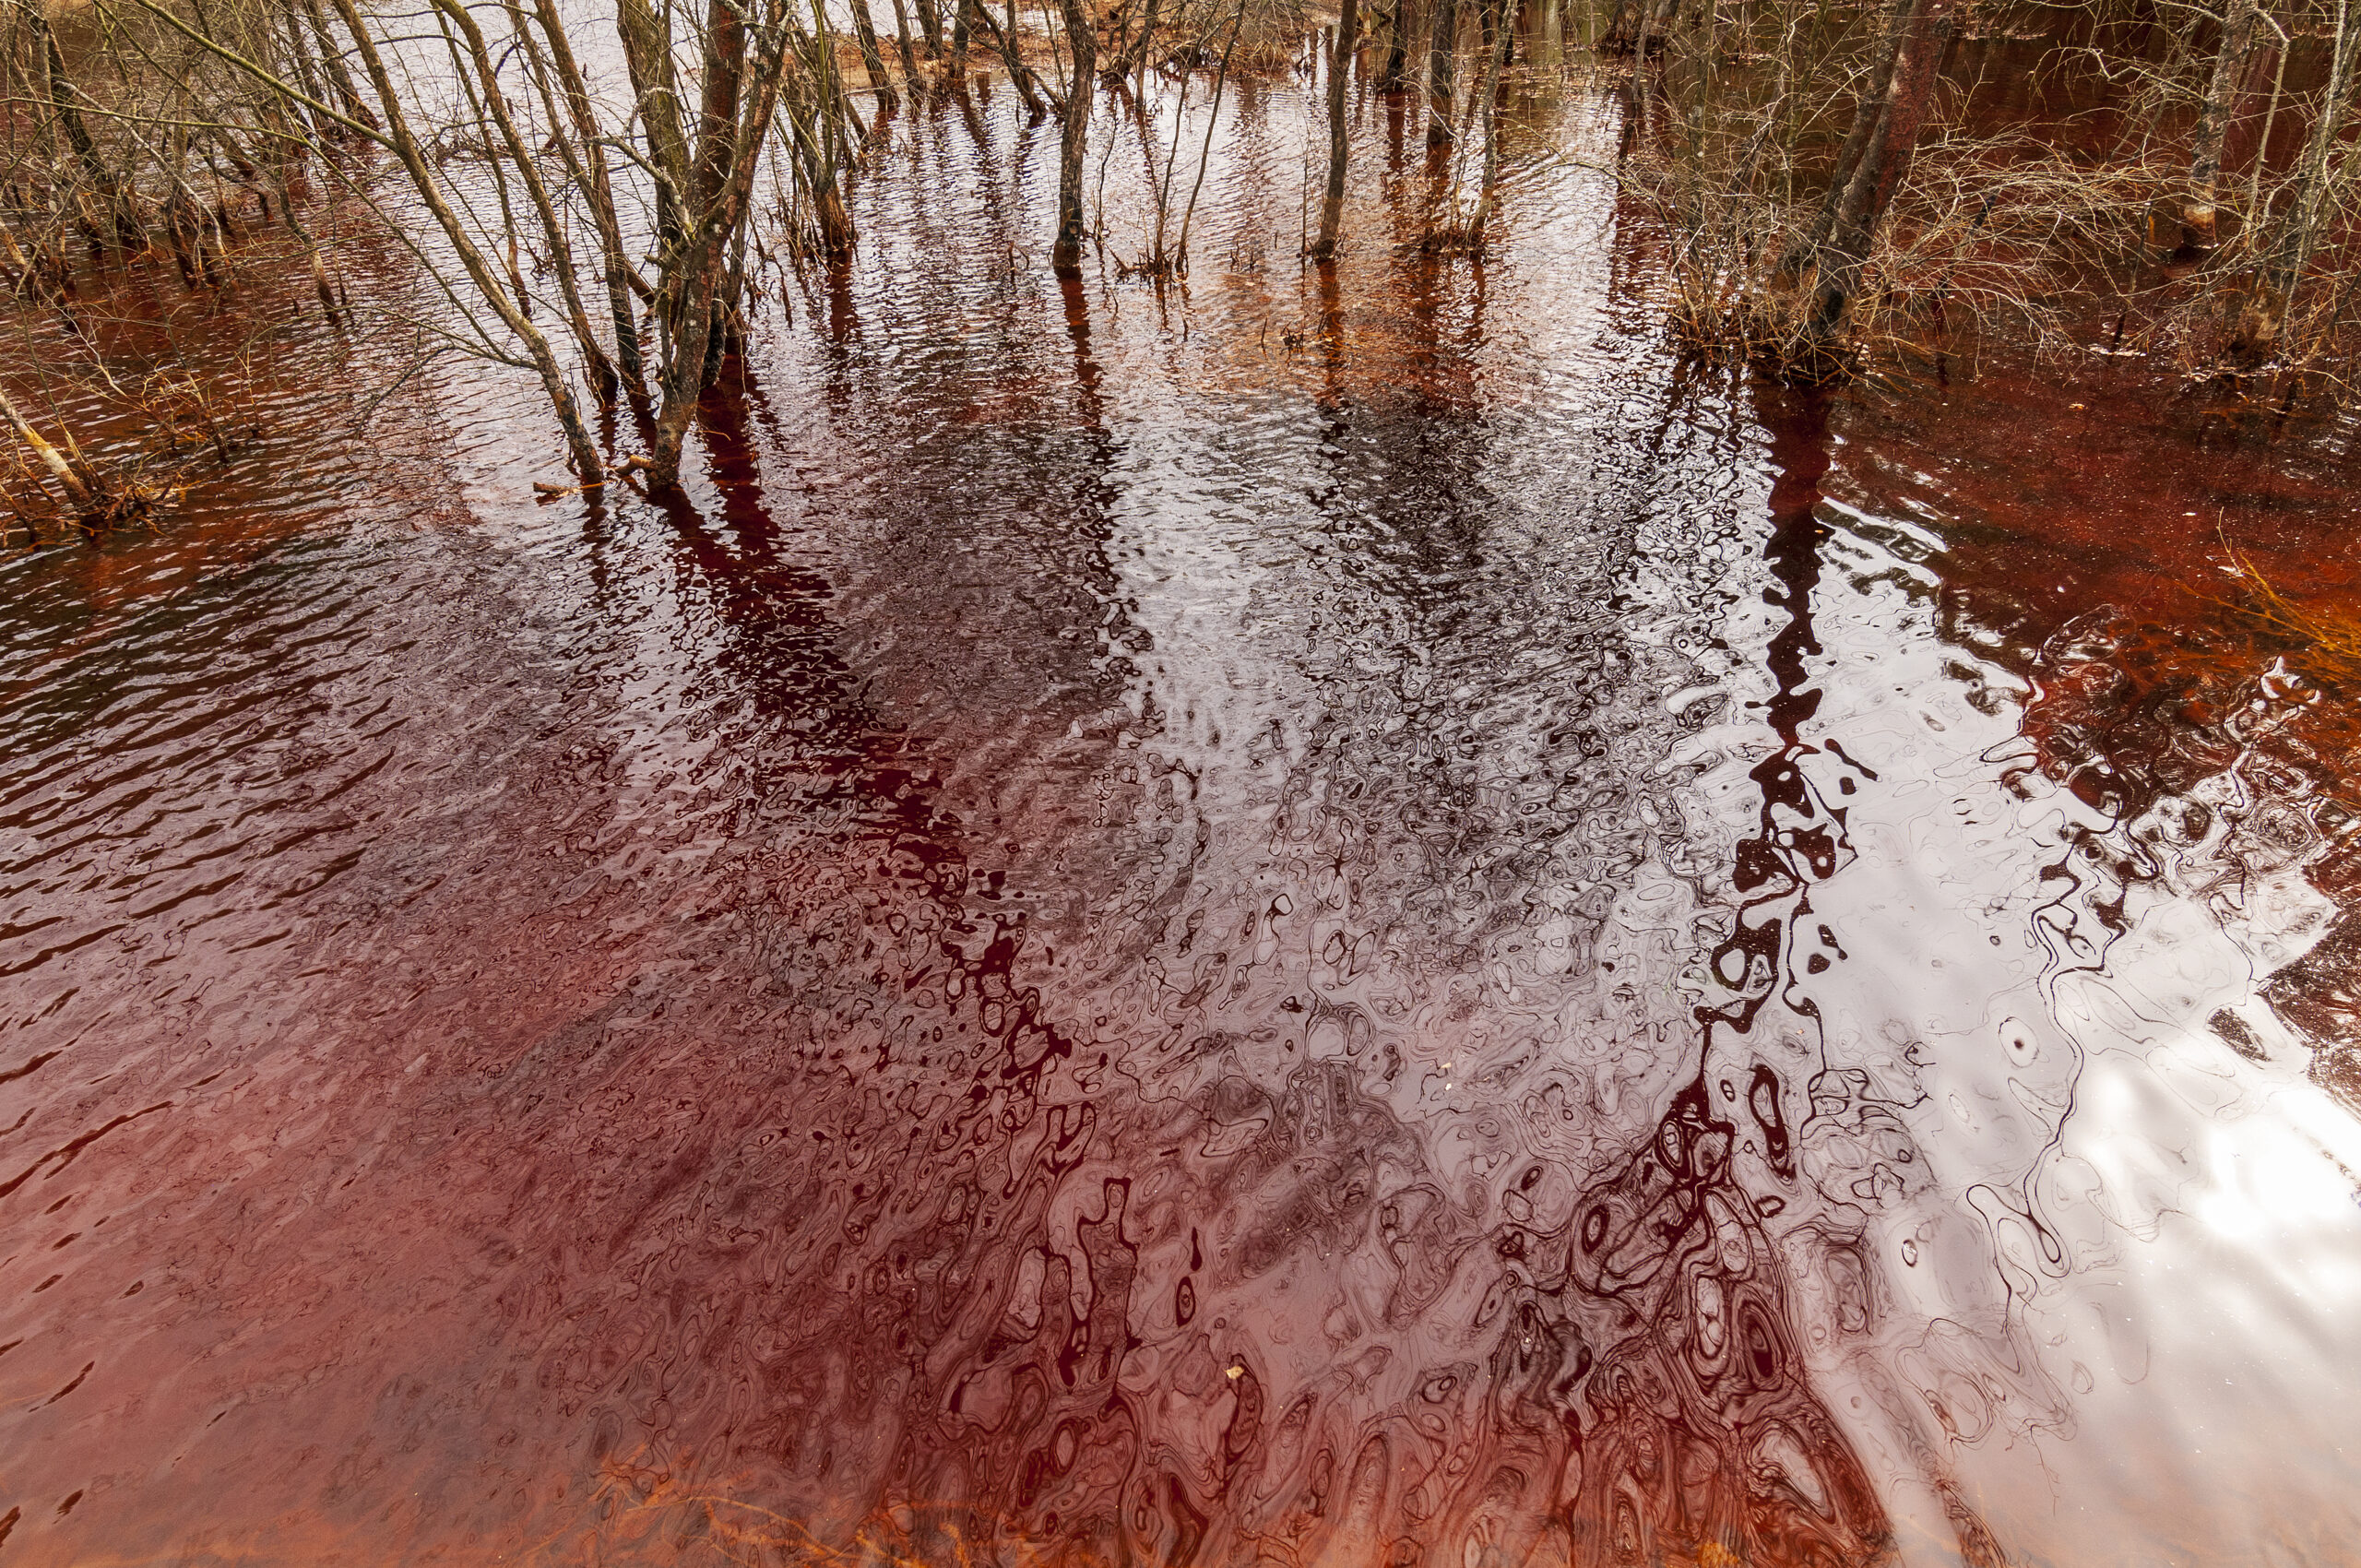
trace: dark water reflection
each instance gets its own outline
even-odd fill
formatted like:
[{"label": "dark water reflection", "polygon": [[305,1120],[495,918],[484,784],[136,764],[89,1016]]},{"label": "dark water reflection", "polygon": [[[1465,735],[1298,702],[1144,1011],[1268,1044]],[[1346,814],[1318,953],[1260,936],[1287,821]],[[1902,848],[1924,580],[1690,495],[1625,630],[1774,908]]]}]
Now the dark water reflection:
[{"label": "dark water reflection", "polygon": [[2150,419],[2140,393],[1975,382],[1950,398],[1816,399],[1673,363],[1644,300],[1647,239],[1560,149],[1612,147],[1613,100],[1521,86],[1506,232],[1486,265],[1392,253],[1385,105],[1371,103],[1361,237],[1335,279],[1293,268],[1301,103],[1287,84],[1240,93],[1187,298],[1096,282],[1062,295],[1033,255],[1055,170],[1004,101],[918,118],[862,194],[860,263],[767,319],[746,376],[711,397],[691,500],[589,514],[525,502],[544,435],[519,388],[450,374],[359,462],[338,429],[159,533],[8,561],[0,765],[0,1494],[6,1552],[26,1562],[879,1560],[1146,1562],[2334,1562],[2353,1556],[2360,1237],[2353,698],[2333,664],[2220,603],[2225,531],[2306,602],[2334,609],[2355,570],[2335,446]]}]

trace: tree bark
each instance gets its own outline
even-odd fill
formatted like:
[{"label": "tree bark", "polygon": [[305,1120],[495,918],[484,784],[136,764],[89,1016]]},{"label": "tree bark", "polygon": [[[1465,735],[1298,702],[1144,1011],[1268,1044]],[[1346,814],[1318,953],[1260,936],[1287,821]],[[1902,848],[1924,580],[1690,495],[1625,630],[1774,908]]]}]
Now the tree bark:
[{"label": "tree bark", "polygon": [[2361,62],[2361,18],[2352,0],[2334,0],[2335,30],[2329,72],[2312,128],[2296,166],[2290,195],[2262,247],[2248,299],[2239,316],[2231,349],[2233,357],[2253,362],[2268,358],[2284,338],[2287,315],[2329,207],[2332,186],[2329,168],[2351,105],[2356,70]]},{"label": "tree bark", "polygon": [[1088,125],[1097,89],[1097,40],[1094,27],[1084,0],[1060,0],[1073,68],[1062,124],[1059,191],[1059,224],[1052,253],[1053,270],[1061,277],[1078,276],[1085,229],[1083,189]]},{"label": "tree bark", "polygon": [[1338,243],[1348,160],[1347,113],[1349,77],[1358,42],[1358,18],[1356,0],[1343,0],[1330,56],[1328,89],[1329,160],[1318,233],[1310,254],[1317,260],[1333,260]]},{"label": "tree bark", "polygon": [[2186,244],[2202,251],[2217,244],[2217,197],[2225,137],[2243,84],[2244,69],[2260,17],[2259,0],[2231,0],[2235,8],[2225,20],[2223,37],[2193,137],[2190,173],[2181,218]]},{"label": "tree bark", "polygon": [[1921,126],[1932,101],[1939,68],[1956,27],[1955,0],[1901,0],[1895,18],[1892,55],[1876,102],[1864,101],[1845,149],[1853,155],[1849,170],[1842,160],[1805,263],[1812,279],[1806,326],[1814,350],[1824,350],[1841,327],[1854,301],[1876,232],[1906,170]]},{"label": "tree bark", "polygon": [[574,471],[585,485],[600,482],[605,472],[596,446],[584,424],[563,369],[545,337],[523,315],[444,195],[433,165],[409,129],[397,86],[358,13],[354,0],[335,0],[337,10],[353,38],[384,116],[386,139],[420,196],[479,292],[513,336],[523,344],[549,398],[569,447]]},{"label": "tree bark", "polygon": [[1453,117],[1454,72],[1459,19],[1457,0],[1436,0],[1429,54],[1429,89],[1430,115],[1426,142],[1431,148],[1448,147],[1454,138]]},{"label": "tree bark", "polygon": [[0,412],[55,480],[77,515],[88,517],[97,509],[96,489],[80,476],[70,460],[31,425],[4,391],[0,389]]},{"label": "tree bark", "polygon": [[865,70],[871,78],[877,104],[881,112],[892,110],[899,101],[888,77],[868,0],[850,0],[850,7]]}]

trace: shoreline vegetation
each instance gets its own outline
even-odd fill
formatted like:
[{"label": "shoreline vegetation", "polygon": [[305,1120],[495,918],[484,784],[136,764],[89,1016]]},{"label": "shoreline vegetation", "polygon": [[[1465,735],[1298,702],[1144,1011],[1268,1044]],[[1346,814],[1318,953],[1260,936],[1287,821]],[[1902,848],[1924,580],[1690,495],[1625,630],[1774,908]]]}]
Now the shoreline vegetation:
[{"label": "shoreline vegetation", "polygon": [[[975,117],[990,76],[1032,124],[1055,123],[1056,210],[1033,257],[1078,303],[1083,285],[1184,288],[1223,103],[1250,77],[1294,79],[1326,128],[1299,264],[1349,268],[1355,110],[1381,98],[1427,149],[1411,244],[1477,265],[1504,201],[1502,103],[1543,72],[1577,76],[1619,100],[1616,220],[1649,253],[1667,327],[1682,350],[1817,384],[1885,366],[1947,375],[1990,350],[2169,364],[2181,394],[2281,413],[2343,405],[2354,391],[2361,0],[2094,0],[2069,6],[1916,0],[1346,0],[1332,13],[1287,0],[620,0],[575,8],[552,0],[0,0],[0,274],[24,374],[0,376],[7,527],[104,526],[139,518],[263,430],[251,362],[268,349],[218,327],[223,314],[298,309],[344,331],[370,316],[399,321],[420,346],[411,364],[364,393],[373,407],[448,354],[505,364],[538,382],[569,478],[544,496],[672,489],[699,398],[741,351],[756,302],[850,265],[861,241],[847,196],[925,105]],[[1140,140],[1145,225],[1109,223],[1104,149],[1119,135]],[[93,457],[62,410],[103,404],[149,425],[138,452]],[[138,326],[142,353],[111,349],[120,323]],[[207,330],[182,330],[189,301],[206,303]],[[417,287],[382,287],[389,255]]]}]

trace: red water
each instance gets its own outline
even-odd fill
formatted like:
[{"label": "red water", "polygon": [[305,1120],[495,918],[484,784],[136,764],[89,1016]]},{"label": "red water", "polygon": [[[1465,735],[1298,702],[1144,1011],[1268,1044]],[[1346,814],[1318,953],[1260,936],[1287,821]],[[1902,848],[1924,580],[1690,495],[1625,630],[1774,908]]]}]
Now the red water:
[{"label": "red water", "polygon": [[[442,364],[357,432],[334,367],[404,362],[290,315],[267,440],[147,530],[0,561],[0,1561],[35,1562],[734,1562],[2326,1563],[2352,1561],[2361,1464],[2361,1034],[2354,663],[2257,615],[2235,548],[2308,615],[2349,626],[2356,564],[2344,426],[2219,421],[2132,366],[1808,397],[1677,362],[1655,324],[1645,235],[1584,159],[1614,147],[1614,94],[1516,83],[1501,226],[1485,261],[1394,252],[1423,176],[1378,99],[1366,107],[1353,244],[1333,279],[1298,267],[1305,102],[1289,77],[1233,92],[1184,291],[1047,277],[1055,137],[988,102],[910,118],[859,195],[860,259],[764,315],[742,374],[709,398],[685,502],[534,505],[556,451],[530,388]],[[1110,178],[1109,232],[1141,220]]]}]

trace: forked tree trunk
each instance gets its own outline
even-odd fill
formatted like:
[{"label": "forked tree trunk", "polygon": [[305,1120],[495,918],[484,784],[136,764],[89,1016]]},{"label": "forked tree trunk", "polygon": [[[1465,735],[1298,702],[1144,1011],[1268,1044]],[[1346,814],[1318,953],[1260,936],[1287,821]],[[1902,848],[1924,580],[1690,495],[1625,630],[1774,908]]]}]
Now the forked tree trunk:
[{"label": "forked tree trunk", "polygon": [[1358,41],[1358,18],[1356,0],[1343,0],[1330,56],[1328,91],[1329,160],[1318,233],[1310,253],[1316,260],[1333,259],[1338,244],[1348,158],[1347,113],[1349,76]]},{"label": "forked tree trunk", "polygon": [[1146,0],[1139,31],[1127,46],[1117,65],[1117,75],[1134,79],[1144,88],[1145,73],[1148,67],[1159,11],[1158,0]]},{"label": "forked tree trunk", "polygon": [[670,353],[663,373],[663,403],[658,417],[650,479],[659,486],[676,485],[686,431],[718,358],[713,349],[736,302],[723,286],[729,255],[742,231],[756,168],[777,101],[783,64],[784,33],[776,33],[768,51],[751,60],[747,30],[739,0],[709,0],[703,30],[705,46],[694,155],[686,206],[694,222],[692,236],[664,284],[672,318]]}]

